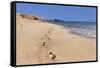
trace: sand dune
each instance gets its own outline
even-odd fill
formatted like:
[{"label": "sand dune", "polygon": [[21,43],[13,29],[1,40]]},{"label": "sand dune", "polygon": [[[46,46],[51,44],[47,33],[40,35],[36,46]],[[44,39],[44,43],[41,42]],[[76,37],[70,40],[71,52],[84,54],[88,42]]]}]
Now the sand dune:
[{"label": "sand dune", "polygon": [[20,14],[17,14],[16,24],[17,28],[16,31],[17,29],[17,34],[16,39],[17,37],[16,47],[17,52],[16,50],[16,52],[17,56],[16,54],[17,65],[32,64],[36,64],[51,63],[68,62],[85,61],[89,61],[96,60],[96,40],[78,36],[70,33],[69,30],[70,29],[64,29],[64,27],[57,25],[46,22],[44,22],[40,20],[36,20],[32,19],[33,20],[27,19],[26,19],[20,16]]}]

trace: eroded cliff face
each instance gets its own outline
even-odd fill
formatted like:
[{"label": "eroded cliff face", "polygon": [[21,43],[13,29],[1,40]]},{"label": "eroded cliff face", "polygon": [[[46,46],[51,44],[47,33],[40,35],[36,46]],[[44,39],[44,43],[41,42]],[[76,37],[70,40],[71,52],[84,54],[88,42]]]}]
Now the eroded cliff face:
[{"label": "eroded cliff face", "polygon": [[39,16],[26,14],[16,14],[18,15],[25,19],[32,20],[43,20],[43,18]]}]

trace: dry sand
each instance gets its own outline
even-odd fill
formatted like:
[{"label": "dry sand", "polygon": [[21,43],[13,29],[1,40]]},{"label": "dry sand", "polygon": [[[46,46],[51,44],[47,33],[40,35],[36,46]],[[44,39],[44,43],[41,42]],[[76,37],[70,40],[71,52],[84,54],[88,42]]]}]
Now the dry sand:
[{"label": "dry sand", "polygon": [[17,38],[16,43],[16,61],[17,65],[21,65],[34,64],[38,64],[51,63],[68,62],[85,61],[89,61],[96,60],[96,39],[91,39],[83,37],[78,36],[78,35],[71,34],[68,29],[65,29],[61,26],[60,26],[46,22],[45,22],[38,20],[31,20],[25,19],[20,16],[20,14],[17,14],[16,24],[17,28],[16,26],[17,33],[16,38]]}]

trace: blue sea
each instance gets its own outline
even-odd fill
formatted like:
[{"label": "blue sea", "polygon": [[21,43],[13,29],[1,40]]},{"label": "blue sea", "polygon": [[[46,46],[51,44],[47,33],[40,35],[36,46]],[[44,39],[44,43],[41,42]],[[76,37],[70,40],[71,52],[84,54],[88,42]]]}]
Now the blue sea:
[{"label": "blue sea", "polygon": [[72,21],[61,21],[59,22],[51,22],[51,23],[63,26],[68,29],[69,28],[71,33],[75,34],[76,35],[82,36],[88,38],[96,39],[96,22],[78,22],[74,21],[76,22]]}]

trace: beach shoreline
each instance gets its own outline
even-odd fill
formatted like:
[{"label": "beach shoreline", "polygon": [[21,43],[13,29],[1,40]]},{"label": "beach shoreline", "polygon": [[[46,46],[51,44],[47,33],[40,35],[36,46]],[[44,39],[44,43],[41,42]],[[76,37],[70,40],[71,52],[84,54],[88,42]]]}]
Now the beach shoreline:
[{"label": "beach shoreline", "polygon": [[87,61],[96,60],[96,39],[93,39],[87,38],[72,34],[69,29],[64,29],[64,27],[57,25],[46,22],[44,22],[40,20],[29,20],[21,17],[20,14],[17,14],[16,25],[17,36],[16,37],[16,52],[17,56],[16,54],[17,65],[32,64],[39,64],[52,63],[69,62],[83,61]]}]

